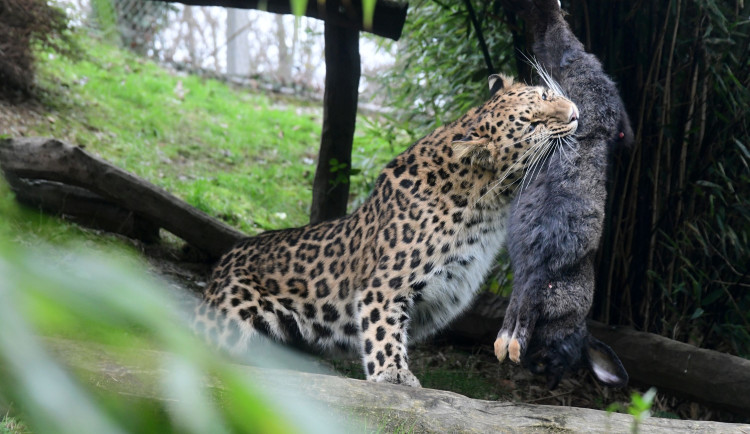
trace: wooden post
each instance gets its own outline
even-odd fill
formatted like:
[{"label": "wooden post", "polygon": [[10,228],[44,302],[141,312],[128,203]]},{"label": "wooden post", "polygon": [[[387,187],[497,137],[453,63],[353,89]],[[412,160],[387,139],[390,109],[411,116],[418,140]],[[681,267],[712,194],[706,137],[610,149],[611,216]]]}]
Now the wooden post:
[{"label": "wooden post", "polygon": [[[325,53],[326,71],[324,101],[324,117],[317,169],[314,180],[310,222],[314,223],[345,215],[349,194],[349,174],[351,167],[351,151],[356,119],[359,81],[361,73],[359,47],[359,31],[338,26],[327,22],[325,26]],[[332,159],[336,164],[332,173]]]}]

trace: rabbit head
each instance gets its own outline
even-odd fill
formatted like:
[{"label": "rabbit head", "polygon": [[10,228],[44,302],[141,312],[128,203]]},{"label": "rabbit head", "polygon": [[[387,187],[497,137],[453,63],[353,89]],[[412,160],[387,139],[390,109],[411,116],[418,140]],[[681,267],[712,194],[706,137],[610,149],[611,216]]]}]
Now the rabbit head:
[{"label": "rabbit head", "polygon": [[624,387],[628,381],[628,375],[618,357],[610,347],[591,335],[586,328],[585,323],[581,323],[568,334],[561,334],[554,324],[538,325],[529,344],[526,354],[522,359],[522,365],[534,373],[545,375],[547,380],[547,385],[551,390],[556,388],[566,372],[573,371],[583,368],[589,370],[597,381],[609,387]]}]

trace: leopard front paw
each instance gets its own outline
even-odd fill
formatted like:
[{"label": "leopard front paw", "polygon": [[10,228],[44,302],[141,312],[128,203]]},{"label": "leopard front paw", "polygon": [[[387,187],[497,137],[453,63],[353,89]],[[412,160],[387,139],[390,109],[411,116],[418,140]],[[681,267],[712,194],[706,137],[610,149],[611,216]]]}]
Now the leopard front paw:
[{"label": "leopard front paw", "polygon": [[380,373],[372,377],[371,380],[377,382],[383,382],[395,384],[400,384],[421,389],[421,385],[418,379],[407,369],[393,367],[389,367]]}]

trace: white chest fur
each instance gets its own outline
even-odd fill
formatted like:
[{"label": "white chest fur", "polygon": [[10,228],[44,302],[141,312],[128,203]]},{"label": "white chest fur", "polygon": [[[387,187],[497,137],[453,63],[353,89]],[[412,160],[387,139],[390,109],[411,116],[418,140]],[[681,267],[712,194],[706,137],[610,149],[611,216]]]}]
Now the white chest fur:
[{"label": "white chest fur", "polygon": [[426,279],[426,285],[421,291],[418,298],[411,311],[409,334],[412,340],[425,338],[441,329],[468,307],[493,264],[496,256],[505,241],[506,213],[502,213],[491,220],[464,231],[455,237],[454,249],[444,255]]}]

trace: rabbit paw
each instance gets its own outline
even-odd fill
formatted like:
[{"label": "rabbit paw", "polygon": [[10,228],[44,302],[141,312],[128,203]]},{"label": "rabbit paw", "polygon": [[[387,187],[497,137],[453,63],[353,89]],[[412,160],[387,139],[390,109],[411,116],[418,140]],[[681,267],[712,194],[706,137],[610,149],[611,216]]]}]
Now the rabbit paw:
[{"label": "rabbit paw", "polygon": [[507,356],[508,350],[509,337],[507,332],[501,332],[494,343],[494,351],[497,358],[502,363]]},{"label": "rabbit paw", "polygon": [[508,347],[508,351],[510,360],[518,364],[521,362],[521,358],[522,350],[521,344],[518,339],[514,338],[509,341]]}]

